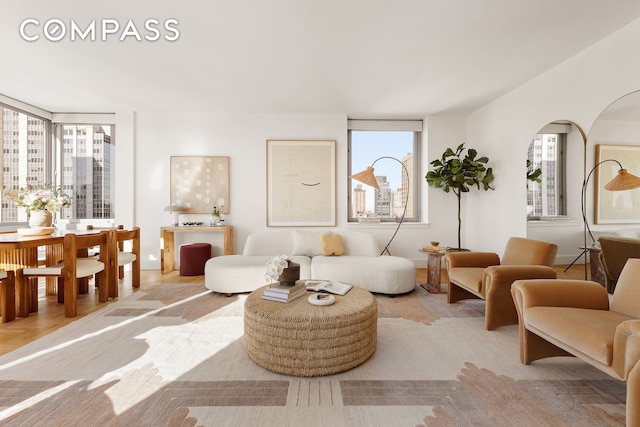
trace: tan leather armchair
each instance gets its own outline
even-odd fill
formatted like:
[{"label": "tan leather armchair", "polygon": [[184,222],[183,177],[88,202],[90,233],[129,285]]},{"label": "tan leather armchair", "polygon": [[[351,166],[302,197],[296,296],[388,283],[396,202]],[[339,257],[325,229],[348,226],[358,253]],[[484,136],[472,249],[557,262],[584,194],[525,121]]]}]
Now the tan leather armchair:
[{"label": "tan leather armchair", "polygon": [[520,358],[524,365],[542,358],[558,356],[575,356],[617,379],[627,381],[627,425],[634,426],[640,425],[640,297],[640,282],[636,279],[640,274],[640,259],[630,259],[626,262],[610,303],[606,289],[599,284],[591,281],[558,279],[554,280],[519,280],[512,285],[512,293],[519,316]]},{"label": "tan leather armchair", "polygon": [[606,288],[609,293],[613,293],[615,289],[617,281],[628,258],[640,258],[640,239],[614,236],[603,236],[598,239],[601,250],[598,256],[604,271],[606,280]]},{"label": "tan leather armchair", "polygon": [[552,268],[557,251],[557,244],[518,237],[511,237],[508,242],[501,261],[498,254],[489,252],[454,252],[446,254],[445,259],[449,282],[448,289],[448,302],[452,303],[460,300],[478,298],[486,300],[485,319],[485,326],[487,330],[492,330],[498,327],[518,323],[518,317],[510,291],[512,283],[516,280],[521,279],[546,278],[553,279],[557,277],[556,271]]},{"label": "tan leather armchair", "polygon": [[627,387],[626,402],[626,423],[630,426],[636,426],[640,425],[640,322],[633,322],[633,334],[628,338],[625,358],[627,366],[625,370]]}]

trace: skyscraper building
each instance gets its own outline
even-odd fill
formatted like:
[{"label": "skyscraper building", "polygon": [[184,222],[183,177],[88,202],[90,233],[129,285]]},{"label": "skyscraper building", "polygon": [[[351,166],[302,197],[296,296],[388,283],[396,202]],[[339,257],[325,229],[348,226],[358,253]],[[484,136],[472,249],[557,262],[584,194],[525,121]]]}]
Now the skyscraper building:
[{"label": "skyscraper building", "polygon": [[357,184],[353,191],[353,209],[352,216],[354,217],[367,216],[366,205],[366,190],[362,188],[362,184]]},{"label": "skyscraper building", "polygon": [[112,218],[113,187],[111,181],[111,170],[115,148],[112,142],[113,132],[113,126],[106,126],[96,125],[88,126],[64,125],[63,130],[63,163],[72,167],[63,167],[62,186],[64,191],[75,196],[71,208],[74,218],[78,219],[95,218]]},{"label": "skyscraper building", "polygon": [[[1,126],[0,133],[1,152],[0,162],[2,166],[1,183],[2,192],[7,189],[24,187],[28,184],[35,185],[44,184],[46,155],[45,149],[46,135],[46,123],[42,120],[38,119],[8,108],[0,107]],[[0,222],[15,222],[27,220],[27,214],[25,210],[17,207],[14,202],[7,199],[0,195],[2,202],[0,214]]]},{"label": "skyscraper building", "polygon": [[402,201],[407,201],[406,216],[411,217],[415,216],[414,207],[414,197],[412,189],[414,189],[414,157],[413,153],[409,153],[400,160],[406,169],[407,173],[402,172],[402,185],[401,189],[402,195]]},{"label": "skyscraper building", "polygon": [[374,201],[374,210],[376,217],[384,218],[388,218],[392,216],[392,206],[393,198],[392,191],[390,187],[390,184],[387,180],[387,176],[376,176],[377,181],[380,188],[375,190]]}]

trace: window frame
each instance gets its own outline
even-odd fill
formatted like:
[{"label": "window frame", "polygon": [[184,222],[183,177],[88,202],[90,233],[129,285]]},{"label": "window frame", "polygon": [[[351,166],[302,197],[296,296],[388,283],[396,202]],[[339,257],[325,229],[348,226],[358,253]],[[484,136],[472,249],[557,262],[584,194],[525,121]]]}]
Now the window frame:
[{"label": "window frame", "polygon": [[[63,144],[57,134],[57,126],[62,129],[64,125],[92,125],[113,126],[113,137],[115,138],[116,115],[112,113],[100,114],[86,113],[52,113],[15,99],[0,94],[0,106],[35,119],[44,121],[44,136],[43,177],[44,183],[58,186],[62,186],[62,172]],[[74,210],[67,221],[80,222],[113,222],[115,215],[115,188],[112,188],[112,198],[113,204],[109,218],[90,218],[79,220],[74,219],[75,215]],[[12,229],[26,223],[25,221],[4,221],[0,220],[0,229]],[[112,186],[115,178],[115,152],[114,150],[109,178]],[[20,182],[18,186],[23,187],[28,182]],[[12,182],[9,186],[3,182],[3,186],[8,188],[12,186]],[[5,188],[0,188],[3,193]],[[0,152],[0,156],[5,157]]]},{"label": "window frame", "polygon": [[[534,136],[529,145],[527,159],[531,160],[528,154],[533,150],[532,145],[539,135],[557,135],[557,153],[555,161],[555,185],[554,187],[556,195],[555,199],[556,207],[555,215],[536,214],[535,211],[527,216],[527,221],[539,221],[546,218],[566,218],[568,214],[567,207],[567,182],[566,178],[567,168],[567,143],[569,130],[565,130],[565,125],[554,123],[543,128]],[[544,187],[548,187],[549,183],[545,181],[544,168],[541,177],[542,183],[537,183],[527,180],[527,205],[529,205],[529,201],[535,199],[534,193],[536,192],[535,186],[540,188],[536,191],[540,191]],[[536,163],[532,161],[531,166],[535,171]],[[535,187],[532,190],[531,186]]]},{"label": "window frame", "polygon": [[[52,114],[34,106],[25,103],[0,94],[0,107],[27,116],[27,120],[34,119],[44,122],[44,130],[43,141],[44,145],[43,168],[43,177],[44,183],[54,183],[52,159],[51,147],[52,129],[52,124],[51,122]],[[4,229],[7,228],[12,229],[18,226],[26,224],[26,220],[6,221],[0,217],[0,228]],[[0,179],[2,186],[0,190],[3,193],[1,197],[4,203],[4,191],[14,185],[11,182],[9,185]],[[18,187],[24,187],[28,182],[18,182]],[[4,174],[4,153],[0,153],[2,157],[3,172]],[[2,117],[0,117],[0,126],[3,126]],[[2,142],[2,150],[6,150]],[[0,128],[0,135],[2,135],[2,129]],[[27,147],[27,153],[31,150]],[[27,128],[27,138],[29,135]]]},{"label": "window frame", "polygon": [[[115,140],[116,129],[115,114],[86,114],[79,113],[75,114],[54,114],[52,118],[52,132],[53,144],[55,148],[54,162],[55,166],[54,171],[57,185],[62,185],[64,177],[64,168],[70,166],[64,164],[64,151],[65,126],[112,126]],[[115,223],[115,188],[112,188],[112,198],[113,204],[110,209],[112,214],[108,217],[76,218],[76,209],[72,209],[70,217],[66,221],[82,223],[93,223],[91,224],[106,222],[111,223]],[[112,157],[111,174],[115,174],[115,155]],[[110,179],[113,183],[115,176],[110,176]],[[93,156],[95,153],[89,153]]]},{"label": "window frame", "polygon": [[[413,215],[404,217],[403,222],[421,222],[421,183],[422,185],[420,160],[421,162],[423,120],[369,120],[349,119],[347,129],[347,142],[348,146],[347,150],[348,154],[347,159],[347,190],[347,223],[359,223],[358,218],[353,215],[352,205],[353,201],[353,187],[355,186],[350,178],[353,173],[360,172],[352,170],[352,133],[355,131],[384,132],[393,131],[402,131],[413,132],[413,170],[410,174],[409,181],[411,182],[410,191],[413,203]],[[396,223],[396,219],[393,216],[388,218],[379,218],[381,223]],[[404,181],[404,172],[402,172],[402,180]],[[383,159],[379,161],[394,161]],[[372,158],[371,163],[377,160]],[[400,161],[403,159],[396,159]]]}]

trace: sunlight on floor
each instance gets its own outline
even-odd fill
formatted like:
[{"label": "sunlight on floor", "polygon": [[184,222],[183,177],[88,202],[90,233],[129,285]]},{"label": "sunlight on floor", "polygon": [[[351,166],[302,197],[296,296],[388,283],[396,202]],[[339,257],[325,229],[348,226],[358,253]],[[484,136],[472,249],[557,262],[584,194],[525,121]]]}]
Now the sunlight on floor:
[{"label": "sunlight on floor", "polygon": [[[147,350],[140,357],[121,367],[107,373],[92,383],[89,389],[102,386],[110,382],[118,381],[105,392],[112,399],[114,414],[121,414],[155,393],[169,383],[178,379],[231,344],[243,338],[243,325],[242,308],[247,297],[243,295],[236,301],[216,311],[214,316],[202,320],[171,326],[159,326],[135,337],[144,341]],[[213,330],[217,331],[215,335],[211,335]],[[199,297],[210,292],[194,296]],[[170,353],[166,349],[173,349]]]}]

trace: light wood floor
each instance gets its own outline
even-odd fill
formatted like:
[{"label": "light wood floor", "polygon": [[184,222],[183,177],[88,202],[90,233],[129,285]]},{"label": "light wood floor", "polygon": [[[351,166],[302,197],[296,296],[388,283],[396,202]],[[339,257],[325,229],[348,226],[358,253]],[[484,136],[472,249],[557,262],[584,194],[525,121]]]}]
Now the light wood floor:
[{"label": "light wood floor", "polygon": [[[8,323],[0,323],[0,354],[4,354],[24,345],[54,331],[59,328],[71,322],[79,319],[105,306],[110,303],[98,303],[96,290],[91,283],[89,294],[79,296],[78,303],[78,316],[74,318],[64,318],[64,306],[58,303],[55,296],[44,297],[44,281],[41,286],[38,313],[32,313],[28,318],[20,318]],[[186,283],[203,284],[203,276],[180,276],[178,271],[174,271],[165,275],[161,274],[159,270],[146,270],[141,272],[141,288],[151,284],[162,283]],[[563,271],[566,266],[557,266],[558,276],[562,278],[582,279],[584,275],[584,265],[574,265],[567,272]],[[120,281],[119,293],[121,298],[130,295],[134,292],[127,274],[124,279]],[[419,284],[426,281],[427,269],[417,269],[416,279]],[[443,283],[447,281],[446,272],[443,268]]]}]

